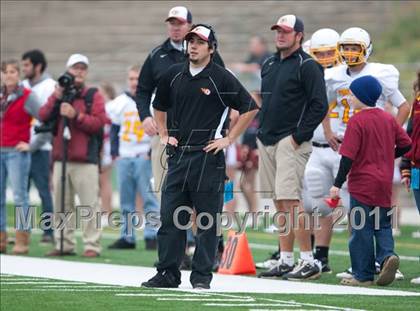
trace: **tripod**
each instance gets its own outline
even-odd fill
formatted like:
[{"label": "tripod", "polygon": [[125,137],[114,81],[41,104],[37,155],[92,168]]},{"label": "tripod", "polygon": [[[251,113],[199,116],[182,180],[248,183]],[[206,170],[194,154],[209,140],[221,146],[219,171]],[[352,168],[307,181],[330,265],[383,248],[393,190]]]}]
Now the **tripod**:
[{"label": "tripod", "polygon": [[[67,117],[63,117],[63,126],[62,149],[62,162],[61,181],[61,185],[60,212],[62,216],[65,211],[65,198],[66,170],[68,154],[68,143],[71,138],[71,134],[68,125],[69,121]],[[63,256],[64,254],[64,222],[63,227],[60,233],[60,255]]]}]

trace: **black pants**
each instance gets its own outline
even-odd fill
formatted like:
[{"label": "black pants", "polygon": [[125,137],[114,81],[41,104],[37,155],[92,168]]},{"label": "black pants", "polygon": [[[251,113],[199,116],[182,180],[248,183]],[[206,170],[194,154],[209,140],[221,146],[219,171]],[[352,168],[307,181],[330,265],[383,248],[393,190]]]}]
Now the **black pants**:
[{"label": "black pants", "polygon": [[[180,283],[181,274],[179,268],[185,252],[186,242],[186,231],[175,225],[174,216],[178,207],[185,206],[196,209],[197,217],[202,213],[208,213],[213,219],[213,223],[210,227],[208,217],[202,217],[201,223],[203,228],[198,227],[196,238],[196,247],[192,262],[192,272],[190,278],[191,283],[205,282],[209,283],[212,279],[212,269],[219,239],[216,235],[216,214],[222,212],[225,174],[225,159],[222,151],[215,155],[200,151],[187,153],[178,151],[174,156],[168,159],[168,171],[163,186],[161,205],[161,226],[158,232],[158,250],[159,262],[157,266],[159,272],[166,271],[171,272]],[[190,213],[184,211],[178,214],[177,220],[182,225],[186,225],[190,219]]]}]

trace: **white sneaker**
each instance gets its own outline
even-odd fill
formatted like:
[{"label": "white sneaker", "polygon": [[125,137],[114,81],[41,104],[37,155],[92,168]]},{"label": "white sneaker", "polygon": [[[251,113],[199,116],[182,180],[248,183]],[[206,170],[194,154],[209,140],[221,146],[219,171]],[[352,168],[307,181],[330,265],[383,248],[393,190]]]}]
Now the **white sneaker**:
[{"label": "white sneaker", "polygon": [[271,270],[273,268],[277,265],[280,259],[280,253],[281,252],[277,251],[273,253],[272,253],[269,258],[262,262],[258,262],[255,264],[256,268],[265,269]]},{"label": "white sneaker", "polygon": [[352,269],[351,267],[342,272],[336,274],[336,277],[342,279],[349,279],[353,277],[352,273]]},{"label": "white sneaker", "polygon": [[404,276],[402,272],[399,270],[397,270],[395,274],[395,280],[404,280]]},{"label": "white sneaker", "polygon": [[420,277],[416,277],[418,278],[415,278],[411,280],[411,283],[416,285],[420,285]]}]

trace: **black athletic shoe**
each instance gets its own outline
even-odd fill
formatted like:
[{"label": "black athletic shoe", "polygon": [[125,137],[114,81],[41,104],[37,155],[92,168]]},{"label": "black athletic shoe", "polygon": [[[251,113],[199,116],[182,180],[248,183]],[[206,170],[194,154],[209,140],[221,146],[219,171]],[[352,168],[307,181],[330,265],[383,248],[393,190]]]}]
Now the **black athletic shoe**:
[{"label": "black athletic shoe", "polygon": [[143,287],[152,288],[178,288],[180,282],[176,280],[176,279],[170,272],[164,271],[163,272],[159,272],[153,277],[146,282],[144,282],[140,285]]},{"label": "black athletic shoe", "polygon": [[136,248],[136,244],[134,243],[130,243],[125,240],[126,239],[120,238],[112,244],[108,246],[108,249],[134,249]]},{"label": "black athletic shoe", "polygon": [[329,266],[328,259],[324,258],[326,259],[319,260],[321,263],[322,269],[322,273],[332,274],[332,270]]},{"label": "black athletic shoe", "polygon": [[329,266],[328,262],[326,263],[322,263],[322,273],[332,274],[330,273],[332,273],[332,269]]},{"label": "black athletic shoe", "polygon": [[191,270],[192,268],[192,259],[189,255],[185,254],[184,255],[183,259],[179,268],[181,270]]},{"label": "black athletic shoe", "polygon": [[294,267],[295,266],[290,266],[282,262],[278,261],[277,265],[270,269],[270,270],[262,272],[257,276],[260,278],[266,278],[281,277],[285,274],[292,271]]},{"label": "black athletic shoe", "polygon": [[157,250],[157,239],[147,239],[143,240],[145,241],[145,249],[148,250]]},{"label": "black athletic shoe", "polygon": [[198,282],[193,284],[192,285],[194,289],[210,289],[210,285],[211,284],[202,282]]},{"label": "black athletic shoe", "polygon": [[288,280],[307,280],[318,279],[321,275],[321,273],[322,269],[321,264],[318,260],[314,260],[314,263],[310,263],[306,261],[299,259],[298,265],[290,272],[283,275],[283,279]]}]

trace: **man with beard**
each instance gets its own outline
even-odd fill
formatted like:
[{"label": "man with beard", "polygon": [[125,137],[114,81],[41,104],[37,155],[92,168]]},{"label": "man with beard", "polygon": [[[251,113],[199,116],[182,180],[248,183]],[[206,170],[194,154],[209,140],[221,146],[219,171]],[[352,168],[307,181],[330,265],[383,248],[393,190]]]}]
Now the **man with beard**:
[{"label": "man with beard", "polygon": [[[328,110],[328,105],[322,67],[316,61],[303,51],[301,45],[304,38],[304,26],[302,21],[294,15],[284,15],[270,28],[276,31],[276,41],[277,53],[267,60],[262,68],[262,106],[260,116],[260,126],[257,136],[260,157],[259,161],[261,192],[262,197],[273,199],[276,209],[284,217],[278,218],[279,225],[286,230],[280,233],[281,254],[278,264],[276,276],[291,280],[315,279],[321,275],[321,263],[314,259],[311,246],[310,229],[303,214],[302,201],[302,194],[304,170],[312,150],[311,141],[314,131],[324,118]],[[296,267],[294,263],[293,248],[294,234],[298,240],[300,248],[300,259]],[[293,226],[295,222],[295,217],[299,217],[297,227]]]}]

